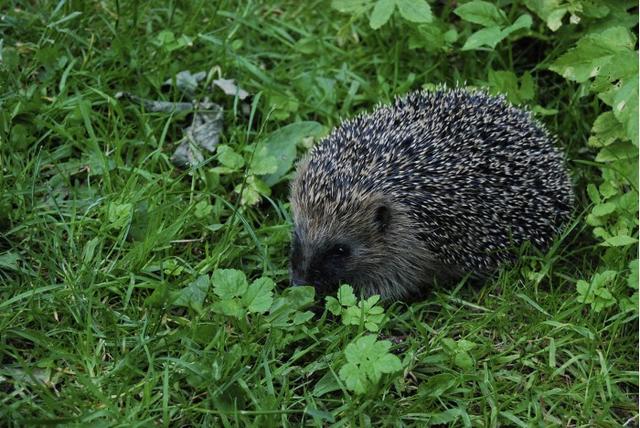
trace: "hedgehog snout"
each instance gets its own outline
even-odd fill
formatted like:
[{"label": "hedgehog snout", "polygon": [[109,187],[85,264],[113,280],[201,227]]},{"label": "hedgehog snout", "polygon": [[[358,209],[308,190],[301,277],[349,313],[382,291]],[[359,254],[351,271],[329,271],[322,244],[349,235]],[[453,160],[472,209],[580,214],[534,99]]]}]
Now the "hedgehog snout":
[{"label": "hedgehog snout", "polygon": [[315,282],[310,273],[307,258],[299,252],[294,251],[291,256],[289,270],[290,284],[293,286],[309,285],[316,286]]},{"label": "hedgehog snout", "polygon": [[290,270],[290,282],[292,286],[296,286],[309,285],[309,281],[307,281],[304,274],[300,271],[294,268],[293,268],[291,269]]},{"label": "hedgehog snout", "polygon": [[301,285],[313,286],[318,291],[324,289],[329,289],[324,282],[322,276],[324,275],[318,269],[311,266],[304,259],[298,261],[298,264],[292,261],[290,267],[290,284],[293,286],[303,286]]}]

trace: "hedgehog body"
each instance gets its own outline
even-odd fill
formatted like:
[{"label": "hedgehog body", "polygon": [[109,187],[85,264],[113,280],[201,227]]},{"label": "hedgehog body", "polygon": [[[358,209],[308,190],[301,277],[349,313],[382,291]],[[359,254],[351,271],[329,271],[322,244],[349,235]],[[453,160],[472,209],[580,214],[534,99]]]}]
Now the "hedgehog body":
[{"label": "hedgehog body", "polygon": [[313,285],[321,292],[331,292],[341,283],[349,283],[365,295],[379,294],[388,299],[405,298],[437,282],[458,278],[466,274],[484,276],[512,257],[512,250],[527,241],[544,250],[572,215],[573,192],[562,154],[555,146],[547,131],[525,111],[512,106],[502,97],[489,96],[485,92],[460,89],[442,89],[431,92],[419,91],[398,99],[392,104],[343,122],[300,161],[291,188],[291,204],[294,223],[291,259],[292,283]]}]

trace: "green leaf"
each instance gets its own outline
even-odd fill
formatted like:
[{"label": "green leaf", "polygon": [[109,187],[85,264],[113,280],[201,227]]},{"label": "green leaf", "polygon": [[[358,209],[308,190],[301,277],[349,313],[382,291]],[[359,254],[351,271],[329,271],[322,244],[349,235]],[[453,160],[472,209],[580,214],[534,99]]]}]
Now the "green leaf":
[{"label": "green leaf", "polygon": [[590,282],[582,280],[577,281],[576,287],[579,294],[577,301],[583,303],[590,304],[592,309],[596,312],[600,312],[604,308],[609,307],[616,303],[616,299],[606,287],[606,285],[614,280],[617,275],[617,271],[604,271],[593,276]]},{"label": "green leaf", "polygon": [[496,26],[493,27],[485,28],[478,31],[472,34],[466,41],[461,50],[471,50],[476,49],[483,46],[487,46],[492,49],[503,39],[502,32],[500,28]]},{"label": "green leaf", "polygon": [[552,31],[556,31],[562,24],[562,19],[569,10],[566,3],[561,4],[561,0],[524,0],[524,4],[532,11],[538,15],[547,25]]},{"label": "green leaf", "polygon": [[440,22],[435,21],[429,25],[423,25],[413,26],[409,36],[409,49],[425,49],[426,51],[436,53],[449,51],[458,37],[458,33],[455,27],[447,26]]},{"label": "green leaf", "polygon": [[372,29],[376,30],[384,25],[390,18],[394,10],[395,6],[395,0],[378,0],[375,5],[369,20],[369,24]]},{"label": "green leaf", "polygon": [[511,34],[521,29],[530,28],[532,24],[532,19],[530,15],[525,14],[518,17],[516,21],[511,25],[502,30],[502,38],[506,38]]},{"label": "green leaf", "polygon": [[233,170],[238,170],[244,166],[244,159],[241,155],[237,153],[230,147],[221,143],[217,148],[218,160],[222,165]]},{"label": "green leaf", "polygon": [[392,373],[402,369],[402,365],[398,357],[388,352],[392,344],[388,341],[377,341],[375,335],[369,335],[358,338],[347,346],[344,352],[347,363],[340,369],[339,374],[340,378],[344,381],[347,388],[359,394],[365,393],[380,380],[383,373]]},{"label": "green leaf", "polygon": [[625,82],[622,86],[616,93],[614,97],[613,108],[613,112],[615,116],[624,126],[627,136],[637,148],[638,144],[639,132],[638,116],[639,118],[638,95],[638,75],[636,74],[633,78]]},{"label": "green leaf", "polygon": [[440,373],[429,377],[419,388],[420,391],[424,390],[427,397],[438,398],[445,392],[456,386],[459,382],[455,376],[449,373]]},{"label": "green leaf", "polygon": [[609,300],[613,299],[613,296],[609,290],[605,288],[599,288],[594,291],[595,295],[600,298],[607,300]]},{"label": "green leaf", "polygon": [[17,271],[19,270],[18,266],[18,262],[20,258],[19,254],[12,252],[6,252],[0,255],[0,268],[4,269],[8,269]]},{"label": "green leaf", "polygon": [[155,44],[165,49],[169,52],[180,49],[187,46],[191,46],[193,43],[193,38],[183,35],[177,38],[173,32],[166,30],[162,30],[156,37]]},{"label": "green leaf", "polygon": [[629,236],[621,235],[617,235],[609,238],[605,240],[602,244],[603,246],[618,247],[631,245],[637,243],[638,239]]},{"label": "green leaf", "polygon": [[337,316],[341,314],[342,312],[342,307],[337,299],[331,296],[327,296],[325,299],[326,301],[325,306],[332,314]]},{"label": "green leaf", "polygon": [[381,356],[374,363],[375,369],[382,373],[393,373],[402,369],[402,364],[399,358],[395,355],[388,353]]},{"label": "green leaf", "polygon": [[[312,394],[315,397],[320,397],[330,392],[336,391],[340,389],[340,385],[337,378],[332,371],[327,371],[323,377],[319,379],[314,388]],[[344,371],[344,376],[351,376],[351,368],[347,368],[345,372]]]},{"label": "green leaf", "polygon": [[576,284],[576,288],[579,294],[578,299],[579,302],[584,303],[590,303],[591,299],[589,296],[589,292],[591,285],[590,283],[584,280],[578,280]]},{"label": "green leaf", "polygon": [[256,191],[253,187],[249,185],[242,187],[242,185],[239,185],[234,188],[235,193],[240,193],[242,190],[241,199],[241,206],[252,206],[257,204],[261,201],[261,197],[260,193]]},{"label": "green leaf", "polygon": [[470,354],[465,351],[460,351],[455,353],[454,360],[454,364],[459,367],[465,370],[471,370],[474,366],[474,361]]},{"label": "green leaf", "polygon": [[469,351],[473,349],[477,346],[474,342],[469,341],[465,339],[462,339],[457,342],[457,348],[460,350],[465,351]]},{"label": "green leaf", "polygon": [[507,21],[503,12],[493,4],[485,1],[476,0],[457,7],[454,11],[454,13],[464,20],[470,22],[482,25],[486,27],[499,26]]},{"label": "green leaf", "polygon": [[616,208],[616,204],[609,202],[605,203],[599,204],[593,207],[592,212],[593,215],[599,217],[605,216],[614,212]]},{"label": "green leaf", "polygon": [[[272,306],[276,306],[273,301],[273,290],[275,283],[269,278],[264,277],[257,279],[249,286],[243,272],[232,269],[219,269],[214,272],[212,276],[212,281],[214,285],[214,293],[221,298],[221,301],[216,302],[212,305],[213,311],[238,318],[244,317],[247,313],[263,313],[269,310]],[[295,310],[289,305],[277,315],[273,316],[273,308],[270,320],[273,322],[275,318],[282,317],[278,320],[285,326],[289,318],[288,315]],[[278,309],[282,309],[286,304],[286,298],[282,297],[279,302]]]},{"label": "green leaf", "polygon": [[627,282],[628,286],[633,289],[638,290],[639,286],[639,261],[640,260],[636,259],[631,261],[629,265],[630,271],[629,278],[628,276]]},{"label": "green leaf", "polygon": [[538,105],[534,105],[536,106],[533,106],[532,111],[536,116],[547,116],[554,115],[558,114],[559,111],[556,109],[546,108],[542,106]]},{"label": "green leaf", "polygon": [[208,275],[202,275],[192,282],[186,287],[180,290],[171,293],[171,298],[173,301],[173,305],[180,306],[190,307],[200,314],[202,311],[202,307],[209,288],[210,283]]},{"label": "green leaf", "polygon": [[184,266],[175,259],[169,259],[162,262],[162,270],[165,275],[172,276],[177,276],[181,275],[184,270]]},{"label": "green leaf", "polygon": [[374,295],[359,304],[360,307],[364,307],[365,313],[372,315],[378,314],[382,314],[385,310],[380,306],[375,306],[380,300],[380,295]]},{"label": "green leaf", "polygon": [[629,159],[638,159],[638,149],[629,142],[617,142],[602,148],[598,153],[595,159],[598,162],[604,163],[618,161],[623,161]]},{"label": "green leaf", "polygon": [[339,12],[353,14],[359,14],[364,12],[371,7],[372,0],[332,0],[331,5],[332,8],[338,10]]},{"label": "green leaf", "polygon": [[355,295],[351,286],[347,284],[340,285],[338,292],[338,299],[341,305],[346,306],[352,306],[356,305],[356,299]]},{"label": "green leaf", "polygon": [[526,101],[533,100],[535,96],[535,83],[531,74],[529,71],[525,71],[520,78],[520,88],[519,93],[522,100]]},{"label": "green leaf", "polygon": [[205,200],[203,200],[198,202],[195,206],[194,214],[196,218],[201,219],[210,216],[213,211],[213,206],[209,204],[209,202]]},{"label": "green leaf", "polygon": [[263,313],[269,310],[273,302],[273,295],[272,291],[275,287],[275,283],[270,278],[262,277],[263,278],[256,279],[248,288],[242,300],[243,306],[247,308],[249,313]]},{"label": "green leaf", "polygon": [[255,152],[250,166],[250,173],[257,175],[264,175],[271,174],[275,173],[278,169],[278,162],[275,156],[270,155],[267,147],[263,146]]},{"label": "green leaf", "polygon": [[214,288],[214,293],[222,299],[230,299],[234,297],[240,297],[244,295],[247,290],[248,286],[245,274],[241,271],[233,269],[219,269],[213,272],[211,281],[212,281]]},{"label": "green leaf", "polygon": [[433,19],[431,9],[428,3],[424,0],[395,0],[401,16],[408,21],[416,23],[430,23]]},{"label": "green leaf", "polygon": [[442,341],[443,348],[444,348],[446,352],[450,353],[454,353],[457,349],[457,345],[456,341],[450,338],[443,338]]},{"label": "green leaf", "polygon": [[365,321],[364,326],[367,331],[374,333],[378,332],[380,330],[379,325],[373,322],[369,321]]},{"label": "green leaf", "polygon": [[358,394],[363,394],[366,392],[368,384],[366,373],[365,373],[359,369],[358,365],[351,363],[346,363],[339,371],[339,377],[344,381],[345,385],[349,390],[353,391]]},{"label": "green leaf", "polygon": [[640,296],[638,292],[635,292],[631,297],[623,299],[620,302],[621,309],[624,311],[634,311],[637,315],[640,304]]},{"label": "green leaf", "polygon": [[345,325],[360,325],[362,318],[362,310],[357,306],[349,306],[344,310],[342,318],[342,323]]},{"label": "green leaf", "polygon": [[296,311],[294,314],[292,321],[293,325],[299,325],[303,324],[313,318],[314,314],[313,312],[309,311],[302,312]]},{"label": "green leaf", "polygon": [[549,68],[551,70],[561,75],[567,79],[581,83],[589,79],[598,75],[603,67],[611,61],[615,54],[627,50],[633,50],[635,42],[630,32],[626,29],[622,27],[613,27],[596,34],[588,34],[579,40],[575,48],[571,49],[555,61]]},{"label": "green leaf", "polygon": [[228,299],[217,302],[215,302],[212,306],[213,311],[221,314],[239,319],[246,315],[246,311],[237,299]]},{"label": "green leaf", "polygon": [[156,37],[156,42],[161,45],[164,45],[172,43],[175,41],[175,36],[173,32],[166,30],[162,30]]},{"label": "green leaf", "polygon": [[290,329],[307,321],[313,317],[313,312],[300,312],[299,310],[313,304],[315,295],[315,288],[306,286],[297,286],[285,289],[281,295],[275,299],[269,310],[269,314],[267,319],[271,328]]},{"label": "green leaf", "polygon": [[[638,55],[637,51],[629,49],[624,49],[613,54],[611,60],[601,68],[598,74],[594,80],[591,88],[592,92],[604,92],[608,89],[618,90],[625,83],[630,81],[637,80],[638,72],[639,68],[637,59]],[[613,88],[611,86],[612,83],[617,83]],[[612,101],[608,101],[608,105],[612,105]]]},{"label": "green leaf", "polygon": [[[305,414],[311,416],[317,424],[317,422],[325,421],[331,423],[335,423],[335,418],[333,414],[328,411],[318,409],[318,408],[310,406],[305,407]],[[339,387],[336,389],[340,389]]]},{"label": "green leaf", "polygon": [[589,139],[589,145],[597,147],[607,146],[618,140],[623,140],[627,138],[624,128],[621,127],[621,123],[617,120],[612,111],[608,111],[599,115],[593,123],[591,131],[591,136]]},{"label": "green leaf", "polygon": [[291,91],[287,90],[283,92],[277,92],[265,91],[265,97],[267,101],[267,105],[270,106],[271,110],[270,118],[274,120],[283,120],[288,118],[293,113],[297,111],[299,107],[299,103],[297,99]]},{"label": "green leaf", "polygon": [[597,204],[601,203],[601,199],[600,194],[597,188],[593,183],[589,183],[587,186],[587,193],[592,203]]},{"label": "green leaf", "polygon": [[131,217],[133,209],[133,203],[124,203],[120,204],[116,203],[111,203],[108,208],[108,220],[111,224],[110,226],[114,228],[121,228],[128,222]]},{"label": "green leaf", "polygon": [[472,34],[467,40],[461,50],[468,50],[477,49],[484,46],[494,49],[497,44],[514,32],[525,28],[529,28],[532,24],[532,19],[530,15],[524,14],[519,17],[514,23],[503,29],[498,26],[491,26],[478,31]]},{"label": "green leaf", "polygon": [[326,298],[326,308],[335,315],[342,314],[342,323],[345,325],[355,325],[359,326],[362,324],[368,330],[372,332],[376,332],[380,330],[380,326],[384,319],[384,309],[380,306],[375,305],[380,301],[380,296],[376,295],[372,296],[365,300],[358,302],[351,286],[344,284],[339,288],[337,295],[338,299],[331,297]]},{"label": "green leaf", "polygon": [[297,286],[285,289],[282,295],[294,308],[299,309],[303,308],[314,303],[315,299],[315,288],[310,286]]},{"label": "green leaf", "polygon": [[261,180],[256,175],[249,175],[244,184],[240,183],[234,188],[234,192],[238,193],[242,192],[241,197],[241,205],[246,206],[251,206],[260,202],[263,195],[269,196],[271,192],[270,188]]},{"label": "green leaf", "polygon": [[602,196],[606,199],[610,198],[618,194],[618,186],[608,181],[604,181],[606,182],[601,183],[599,187],[599,191]]},{"label": "green leaf", "polygon": [[148,296],[145,300],[145,305],[161,307],[167,303],[169,299],[169,295],[168,284],[165,282],[161,282],[163,283],[156,284],[152,294]]},{"label": "green leaf", "polygon": [[274,157],[277,163],[277,170],[265,176],[263,179],[267,186],[271,187],[282,180],[286,173],[292,168],[296,155],[296,146],[306,138],[311,137],[317,138],[324,133],[324,127],[317,122],[309,121],[305,122],[298,122],[290,124],[279,129],[271,134],[261,143],[266,149],[265,153]]},{"label": "green leaf", "polygon": [[534,83],[530,73],[526,72],[519,78],[511,71],[499,71],[489,70],[488,79],[488,83],[492,94],[506,94],[508,100],[514,104],[520,104],[533,99],[535,94]]}]

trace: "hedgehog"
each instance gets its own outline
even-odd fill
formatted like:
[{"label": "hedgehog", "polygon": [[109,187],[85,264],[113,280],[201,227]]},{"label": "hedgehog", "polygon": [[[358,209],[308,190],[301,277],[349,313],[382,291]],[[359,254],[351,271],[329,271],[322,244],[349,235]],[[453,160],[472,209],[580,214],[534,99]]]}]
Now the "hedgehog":
[{"label": "hedgehog", "polygon": [[391,105],[379,105],[372,112],[361,114],[337,126],[298,163],[290,188],[290,204],[294,223],[290,259],[292,285],[313,285],[320,295],[334,292],[340,284],[347,283],[363,296],[379,295],[386,300],[405,299],[422,294],[436,284],[445,284],[465,277],[486,278],[503,264],[515,258],[515,250],[527,242],[544,251],[571,218],[574,202],[572,186],[563,155],[548,132],[528,111],[514,107],[502,95],[492,96],[485,91],[462,88],[448,89],[442,87],[432,91],[418,91],[396,99]]}]

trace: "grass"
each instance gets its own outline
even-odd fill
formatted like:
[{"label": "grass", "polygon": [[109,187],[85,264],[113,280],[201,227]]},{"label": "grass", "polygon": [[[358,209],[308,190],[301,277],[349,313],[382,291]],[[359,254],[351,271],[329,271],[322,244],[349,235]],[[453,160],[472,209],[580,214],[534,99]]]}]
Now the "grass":
[{"label": "grass", "polygon": [[[453,47],[413,45],[413,27],[396,15],[378,31],[371,31],[365,19],[342,14],[322,2],[142,1],[9,1],[1,12],[0,123],[0,425],[194,426],[422,426],[429,424],[488,426],[638,426],[638,312],[614,305],[599,312],[577,300],[576,282],[608,269],[621,275],[609,288],[620,301],[627,293],[628,262],[636,257],[636,244],[612,252],[597,244],[585,219],[591,204],[585,193],[586,184],[601,181],[588,140],[592,122],[607,106],[547,68],[554,58],[574,45],[577,37],[568,25],[551,34],[538,20],[528,37],[506,39],[494,50],[460,51],[469,24],[462,23],[447,4],[431,4],[439,23],[455,26],[462,35]],[[207,71],[235,81],[254,96],[247,115],[235,98],[200,88],[195,97],[210,97],[225,108],[222,142],[244,158],[247,166],[265,138],[290,123],[315,120],[328,129],[343,118],[426,84],[463,82],[497,88],[507,80],[493,72],[530,73],[536,86],[523,103],[557,111],[540,117],[566,150],[580,203],[575,223],[547,254],[525,249],[516,265],[507,267],[487,283],[435,289],[425,301],[390,305],[378,337],[394,342],[391,351],[402,360],[402,371],[384,376],[363,395],[350,391],[339,375],[347,345],[366,333],[363,326],[345,325],[317,304],[313,318],[295,325],[293,318],[309,309],[286,292],[289,227],[286,180],[272,186],[256,205],[242,204],[237,190],[250,185],[246,166],[220,175],[216,154],[199,167],[182,172],[169,161],[189,115],[151,112],[113,97],[121,90],[152,99],[182,101],[179,91],[162,89],[162,83],[182,70]],[[240,269],[251,280],[266,276],[279,284],[274,295],[293,308],[284,315],[288,324],[277,327],[270,311],[228,317],[215,309],[220,297],[208,287],[198,299],[194,280],[224,268]],[[525,8],[516,1],[502,6],[511,21]],[[161,31],[170,31],[177,39],[173,45],[158,39]],[[463,340],[473,343],[461,358]]]}]

